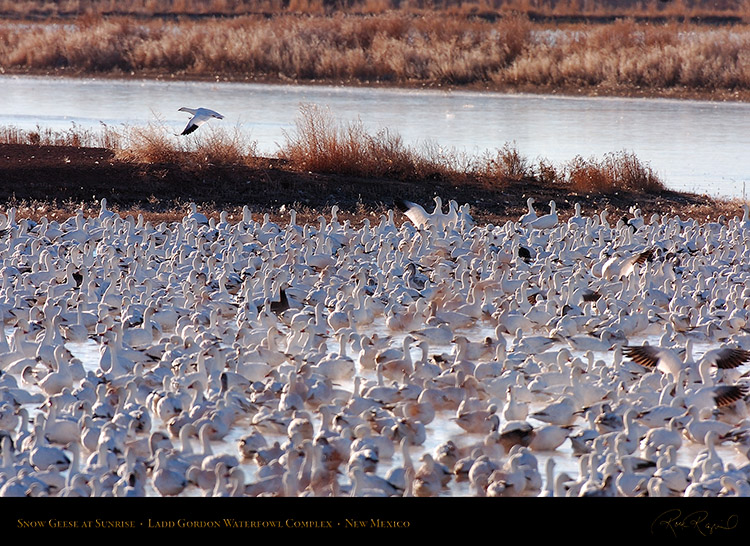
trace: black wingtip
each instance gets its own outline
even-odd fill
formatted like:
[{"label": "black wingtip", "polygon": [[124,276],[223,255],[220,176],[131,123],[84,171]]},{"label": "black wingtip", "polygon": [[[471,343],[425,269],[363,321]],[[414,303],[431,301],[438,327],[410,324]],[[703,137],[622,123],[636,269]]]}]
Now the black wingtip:
[{"label": "black wingtip", "polygon": [[191,125],[193,126],[186,127],[181,134],[182,135],[186,135],[190,134],[196,130],[197,130],[198,126],[199,125]]},{"label": "black wingtip", "polygon": [[409,203],[406,200],[402,199],[395,199],[395,204],[401,212],[405,212],[409,210],[411,208]]}]

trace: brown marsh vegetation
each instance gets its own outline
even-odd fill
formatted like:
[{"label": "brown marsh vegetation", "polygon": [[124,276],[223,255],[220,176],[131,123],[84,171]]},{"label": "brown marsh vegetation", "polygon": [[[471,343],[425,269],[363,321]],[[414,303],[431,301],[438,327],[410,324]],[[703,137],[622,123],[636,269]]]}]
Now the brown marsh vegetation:
[{"label": "brown marsh vegetation", "polygon": [[435,195],[469,204],[477,221],[496,223],[518,218],[525,208],[526,198],[533,195],[541,206],[553,198],[562,217],[571,214],[576,201],[594,213],[606,209],[618,215],[627,214],[631,206],[638,205],[645,214],[677,214],[703,219],[733,214],[740,208],[737,203],[668,191],[649,166],[628,152],[612,153],[603,158],[575,158],[556,166],[543,159],[533,162],[522,156],[511,143],[476,158],[429,146],[417,149],[404,145],[398,135],[385,131],[370,135],[359,122],[338,123],[323,109],[303,106],[294,132],[289,133],[277,157],[258,157],[254,143],[245,141],[240,132],[212,127],[181,140],[160,125],[116,130],[103,126],[101,131],[24,131],[10,127],[0,128],[0,168],[4,183],[0,189],[0,204],[17,207],[22,215],[64,217],[79,209],[95,210],[102,196],[117,210],[127,213],[142,213],[152,220],[179,219],[187,202],[193,201],[217,215],[220,209],[238,214],[244,204],[278,219],[288,219],[288,209],[297,209],[299,221],[314,221],[325,209],[338,204],[342,217],[358,222],[369,216],[375,221],[402,197],[430,206]]},{"label": "brown marsh vegetation", "polygon": [[633,17],[649,20],[669,18],[683,20],[740,20],[748,15],[750,8],[746,0],[495,0],[133,0],[126,2],[109,0],[0,0],[0,16],[17,19],[61,19],[88,16],[125,15],[139,17],[223,17],[254,14],[273,15],[290,13],[324,15],[343,11],[361,15],[376,14],[388,11],[399,11],[405,13],[446,12],[454,15],[475,16],[490,19],[507,12],[523,13],[536,18],[573,20]]},{"label": "brown marsh vegetation", "polygon": [[[501,148],[476,157],[428,143],[416,148],[405,145],[398,134],[384,129],[370,135],[360,120],[348,123],[335,120],[327,109],[308,104],[301,106],[294,131],[286,134],[286,141],[275,158],[295,170],[364,178],[384,178],[417,184],[432,180],[441,180],[454,184],[469,183],[502,188],[510,183],[525,180],[563,187],[579,193],[658,192],[665,190],[663,183],[648,165],[641,163],[634,154],[625,152],[611,153],[600,159],[577,157],[562,165],[554,165],[541,158],[535,165],[520,154],[511,142]],[[0,144],[105,148],[112,151],[117,159],[137,164],[180,164],[198,169],[206,165],[233,166],[254,164],[265,159],[257,157],[255,142],[248,141],[237,127],[230,131],[212,126],[186,139],[173,135],[166,126],[156,123],[143,127],[127,127],[116,129],[102,124],[100,132],[76,127],[60,131],[39,128],[29,131],[10,126],[0,127]]]},{"label": "brown marsh vegetation", "polygon": [[[486,4],[497,7],[492,17],[479,17],[466,7],[456,15],[457,6],[434,10],[371,10],[365,14],[353,9],[319,13],[314,8],[295,11],[291,3],[269,14],[170,18],[160,17],[108,16],[92,12],[62,23],[54,19],[23,24],[8,18],[0,22],[0,68],[7,73],[156,77],[250,81],[315,82],[355,85],[458,87],[512,91],[695,97],[744,100],[750,98],[750,27],[738,21],[722,25],[697,24],[678,16],[642,22],[633,16],[604,23],[564,23],[533,19],[527,11],[504,11],[505,3]],[[139,4],[168,11],[199,3],[157,1]],[[201,3],[227,7],[222,13],[241,13],[245,2]],[[676,4],[655,1],[649,5],[654,13],[665,13]],[[745,2],[731,12],[743,13]],[[563,2],[553,4],[560,10]]]}]

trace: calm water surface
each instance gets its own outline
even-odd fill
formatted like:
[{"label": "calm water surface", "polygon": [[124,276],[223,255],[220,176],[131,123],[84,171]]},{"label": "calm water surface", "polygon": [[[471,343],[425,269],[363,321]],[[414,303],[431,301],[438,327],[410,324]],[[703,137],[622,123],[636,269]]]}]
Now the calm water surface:
[{"label": "calm water surface", "polygon": [[371,133],[385,128],[401,136],[406,144],[418,149],[428,144],[476,157],[510,143],[532,162],[543,158],[559,166],[578,156],[599,159],[612,152],[631,152],[654,169],[670,188],[719,196],[744,198],[750,175],[750,104],[656,99],[580,98],[453,91],[393,90],[320,86],[293,86],[231,83],[135,81],[4,76],[0,78],[0,124],[32,129],[38,126],[69,130],[74,126],[95,129],[102,123],[112,126],[139,126],[159,122],[179,133],[187,121],[187,114],[176,111],[182,106],[213,108],[226,116],[221,126],[229,128],[237,127],[257,143],[259,153],[275,154],[286,141],[286,135],[294,133],[302,104],[315,104],[328,109],[335,118],[345,122],[360,120]]}]

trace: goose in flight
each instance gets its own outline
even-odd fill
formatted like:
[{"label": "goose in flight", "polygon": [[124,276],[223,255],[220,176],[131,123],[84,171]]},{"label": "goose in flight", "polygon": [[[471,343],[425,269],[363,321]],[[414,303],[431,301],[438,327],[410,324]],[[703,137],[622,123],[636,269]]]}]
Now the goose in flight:
[{"label": "goose in flight", "polygon": [[192,108],[182,107],[177,111],[182,111],[187,112],[193,116],[188,122],[181,135],[186,135],[191,133],[198,129],[197,128],[212,118],[223,119],[224,116],[215,111],[205,108],[200,108],[194,109]]}]

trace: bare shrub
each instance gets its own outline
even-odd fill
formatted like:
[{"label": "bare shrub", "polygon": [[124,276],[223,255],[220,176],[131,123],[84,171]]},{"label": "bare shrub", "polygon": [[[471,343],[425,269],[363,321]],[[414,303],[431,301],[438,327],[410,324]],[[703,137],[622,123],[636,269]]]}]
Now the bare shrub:
[{"label": "bare shrub", "polygon": [[0,7],[3,13],[15,16],[58,17],[76,16],[92,22],[103,16],[114,14],[128,14],[142,17],[157,14],[186,15],[219,15],[226,16],[262,12],[277,15],[289,13],[309,15],[335,12],[344,9],[352,13],[377,14],[395,11],[407,14],[423,14],[435,9],[457,16],[493,15],[508,13],[573,16],[608,16],[669,17],[678,18],[705,16],[741,16],[748,13],[747,0],[673,0],[669,2],[658,0],[594,2],[578,0],[451,0],[436,2],[404,2],[400,0],[348,0],[344,3],[321,0],[140,0],[128,2],[117,2],[113,0],[20,0],[1,0]]},{"label": "bare shrub", "polygon": [[122,160],[145,163],[169,163],[178,162],[186,150],[168,131],[163,125],[150,124],[144,127],[131,127],[126,130],[124,146],[116,150],[116,156]]},{"label": "bare shrub", "polygon": [[[296,122],[297,131],[286,135],[286,143],[277,156],[285,160],[293,170],[419,182],[440,181],[458,184],[467,183],[501,184],[526,180],[546,184],[564,185],[576,192],[608,193],[617,191],[640,192],[656,192],[664,189],[663,183],[648,165],[641,162],[634,154],[625,152],[611,153],[601,159],[576,157],[560,168],[541,158],[535,166],[509,142],[495,152],[476,157],[445,148],[430,140],[417,149],[405,145],[397,133],[382,129],[371,135],[360,121],[348,123],[337,122],[328,111],[313,105],[303,105]],[[39,127],[34,130],[24,130],[11,126],[0,126],[0,144],[10,144],[102,147],[113,151],[117,159],[139,163],[170,164],[198,170],[210,165],[228,166],[251,165],[257,161],[256,142],[247,140],[238,127],[230,131],[211,126],[187,138],[173,134],[165,124],[156,122],[143,127],[127,127],[120,131],[103,124],[99,131],[85,130],[76,126],[60,131]]]},{"label": "bare shrub", "polygon": [[499,182],[518,181],[531,177],[532,173],[528,160],[520,154],[514,144],[505,143],[502,148],[498,149],[494,156],[486,156],[482,168],[480,169],[481,177],[489,182]]},{"label": "bare shrub", "polygon": [[545,159],[540,159],[536,169],[537,171],[534,177],[540,182],[544,184],[553,184],[559,182],[563,175],[558,170],[555,166]]},{"label": "bare shrub", "polygon": [[634,154],[625,152],[607,154],[601,161],[593,158],[587,160],[578,155],[565,166],[566,179],[571,189],[577,192],[594,192],[609,193],[617,191],[654,192],[665,189],[663,183],[648,165],[644,165]]},{"label": "bare shrub", "polygon": [[336,122],[328,111],[314,105],[301,105],[300,114],[296,121],[296,132],[293,136],[285,132],[286,144],[279,155],[303,169],[318,172],[336,172],[344,174],[366,174],[378,175],[398,168],[403,161],[404,150],[400,137],[386,131],[379,133],[376,138],[367,133],[361,121],[345,124]]},{"label": "bare shrub", "polygon": [[297,168],[316,172],[344,174],[358,176],[387,177],[403,180],[420,180],[463,176],[463,172],[455,167],[461,164],[461,158],[429,143],[424,146],[424,152],[420,153],[404,145],[401,136],[384,128],[373,134],[368,133],[361,120],[349,123],[337,122],[328,111],[314,105],[303,105],[296,121],[296,130],[293,134],[285,133],[286,143],[279,155]]},{"label": "bare shrub", "polygon": [[223,128],[209,127],[207,131],[203,132],[197,139],[194,155],[202,162],[215,165],[237,165],[246,163],[249,157],[257,156],[257,142],[247,140],[238,126],[229,131]]}]

